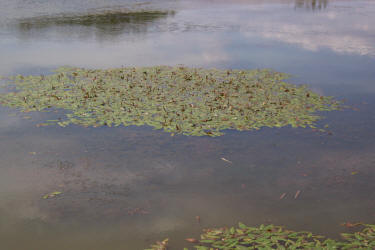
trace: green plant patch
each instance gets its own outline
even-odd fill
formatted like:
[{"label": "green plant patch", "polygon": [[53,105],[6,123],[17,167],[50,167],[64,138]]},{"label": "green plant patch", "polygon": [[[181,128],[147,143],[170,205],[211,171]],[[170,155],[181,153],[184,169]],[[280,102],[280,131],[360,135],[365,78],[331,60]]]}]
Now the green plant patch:
[{"label": "green plant patch", "polygon": [[138,24],[143,24],[159,20],[160,19],[175,15],[174,11],[143,10],[123,10],[119,9],[119,10],[93,12],[85,13],[75,13],[60,15],[51,15],[17,19],[17,27],[22,31],[28,31],[34,29],[41,29],[59,26],[71,26],[76,25],[90,27],[91,25],[100,29],[105,29],[110,26],[117,25],[116,28],[123,28],[127,25]]},{"label": "green plant patch", "polygon": [[[249,227],[239,222],[239,227],[206,229],[202,235],[200,241],[190,238],[186,240],[195,243],[194,249],[203,250],[212,250],[217,249],[236,250],[259,249],[375,249],[375,225],[367,224],[361,224],[364,229],[358,232],[342,234],[343,240],[338,241],[304,231],[298,232],[284,229],[283,227],[271,225],[262,225],[258,227]],[[160,248],[161,244],[152,246],[151,250],[163,249],[167,249],[166,243],[162,246],[165,248]]]},{"label": "green plant patch", "polygon": [[66,117],[48,123],[56,123],[62,126],[77,124],[85,126],[111,126],[148,125],[172,133],[199,136],[217,136],[222,135],[224,129],[249,130],[258,129],[262,127],[281,127],[290,125],[294,127],[310,127],[315,128],[315,122],[321,118],[316,112],[336,110],[340,108],[340,103],[330,97],[322,96],[310,90],[304,85],[297,86],[284,81],[289,75],[266,69],[256,70],[226,70],[180,67],[156,66],[158,67],[120,68],[101,70],[94,70],[78,68],[59,68],[54,74],[45,76],[18,76],[9,78],[9,83],[16,86],[16,90],[10,93],[0,94],[0,104],[16,108],[24,112],[33,111],[50,111],[54,109],[62,109],[67,111]]}]

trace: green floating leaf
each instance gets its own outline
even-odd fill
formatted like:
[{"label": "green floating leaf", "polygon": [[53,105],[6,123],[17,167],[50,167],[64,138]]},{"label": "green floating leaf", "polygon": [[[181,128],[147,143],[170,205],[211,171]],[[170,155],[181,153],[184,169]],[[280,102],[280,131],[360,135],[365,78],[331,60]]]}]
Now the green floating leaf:
[{"label": "green floating leaf", "polygon": [[52,192],[43,196],[42,198],[45,199],[47,199],[55,197],[58,195],[62,194],[63,193],[59,191],[55,191],[53,192]]}]

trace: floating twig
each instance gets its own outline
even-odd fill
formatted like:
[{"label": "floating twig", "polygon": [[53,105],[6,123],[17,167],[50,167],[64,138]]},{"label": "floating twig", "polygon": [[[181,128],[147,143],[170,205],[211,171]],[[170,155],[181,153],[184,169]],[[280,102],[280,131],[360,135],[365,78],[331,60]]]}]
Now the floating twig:
[{"label": "floating twig", "polygon": [[282,200],[284,197],[285,199],[285,197],[287,193],[283,193],[283,195],[282,193],[279,199]]},{"label": "floating twig", "polygon": [[232,164],[232,161],[228,160],[223,157],[220,159],[222,160],[231,164]]},{"label": "floating twig", "polygon": [[297,199],[301,192],[300,190],[297,190],[296,195],[295,193],[294,199]]}]

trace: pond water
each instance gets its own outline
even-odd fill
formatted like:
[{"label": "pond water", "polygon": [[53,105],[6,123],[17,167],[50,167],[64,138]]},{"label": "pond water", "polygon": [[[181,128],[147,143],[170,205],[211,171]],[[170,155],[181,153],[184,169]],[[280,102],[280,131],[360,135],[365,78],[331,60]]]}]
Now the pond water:
[{"label": "pond water", "polygon": [[[77,126],[60,127],[56,126],[37,127],[40,122],[58,117],[59,113],[22,113],[0,106],[0,249],[143,249],[157,240],[169,237],[171,249],[181,249],[189,244],[183,239],[198,236],[203,228],[215,226],[231,226],[241,221],[249,225],[270,224],[283,225],[294,230],[306,230],[336,238],[346,229],[339,224],[349,221],[375,223],[375,28],[375,2],[371,0],[303,1],[250,1],[192,0],[173,1],[87,0],[80,1],[2,0],[0,11],[0,75],[31,74],[48,74],[51,70],[64,65],[92,68],[105,68],[126,66],[183,65],[195,67],[234,69],[270,68],[293,75],[290,82],[308,84],[313,91],[345,101],[351,108],[322,114],[326,117],[319,122],[320,126],[328,125],[329,134],[301,128],[264,128],[258,131],[228,131],[221,137],[193,137],[181,135],[172,136],[168,133],[147,127],[85,128]],[[55,190],[63,193],[49,199],[41,198]]]}]

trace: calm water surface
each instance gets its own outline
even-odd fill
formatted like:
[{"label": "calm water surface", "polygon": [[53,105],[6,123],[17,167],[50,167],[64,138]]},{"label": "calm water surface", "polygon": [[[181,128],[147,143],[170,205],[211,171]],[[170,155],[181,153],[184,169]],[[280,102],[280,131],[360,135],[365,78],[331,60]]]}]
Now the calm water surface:
[{"label": "calm water surface", "polygon": [[[170,237],[172,250],[187,246],[183,238],[197,237],[203,228],[214,226],[229,226],[241,221],[249,225],[268,223],[283,225],[295,230],[308,230],[335,238],[346,229],[339,225],[345,221],[375,223],[375,25],[375,2],[371,0],[303,1],[240,1],[174,1],[84,0],[78,1],[0,0],[0,75],[29,74],[47,74],[52,69],[65,65],[94,68],[182,64],[195,67],[238,68],[270,68],[292,74],[291,83],[307,83],[315,91],[341,99],[354,108],[325,114],[320,126],[328,124],[331,135],[318,133],[307,129],[282,128],[243,132],[227,131],[226,135],[217,138],[174,136],[147,127],[89,128],[77,127],[35,127],[38,123],[60,115],[56,113],[21,114],[0,106],[0,249],[91,249],[143,249],[155,241]],[[43,195],[60,190],[63,194],[53,199],[42,199]],[[301,191],[298,199],[293,199],[297,189]],[[278,199],[284,191],[288,195],[282,200]],[[222,161],[221,157],[229,159],[233,164]]]}]

